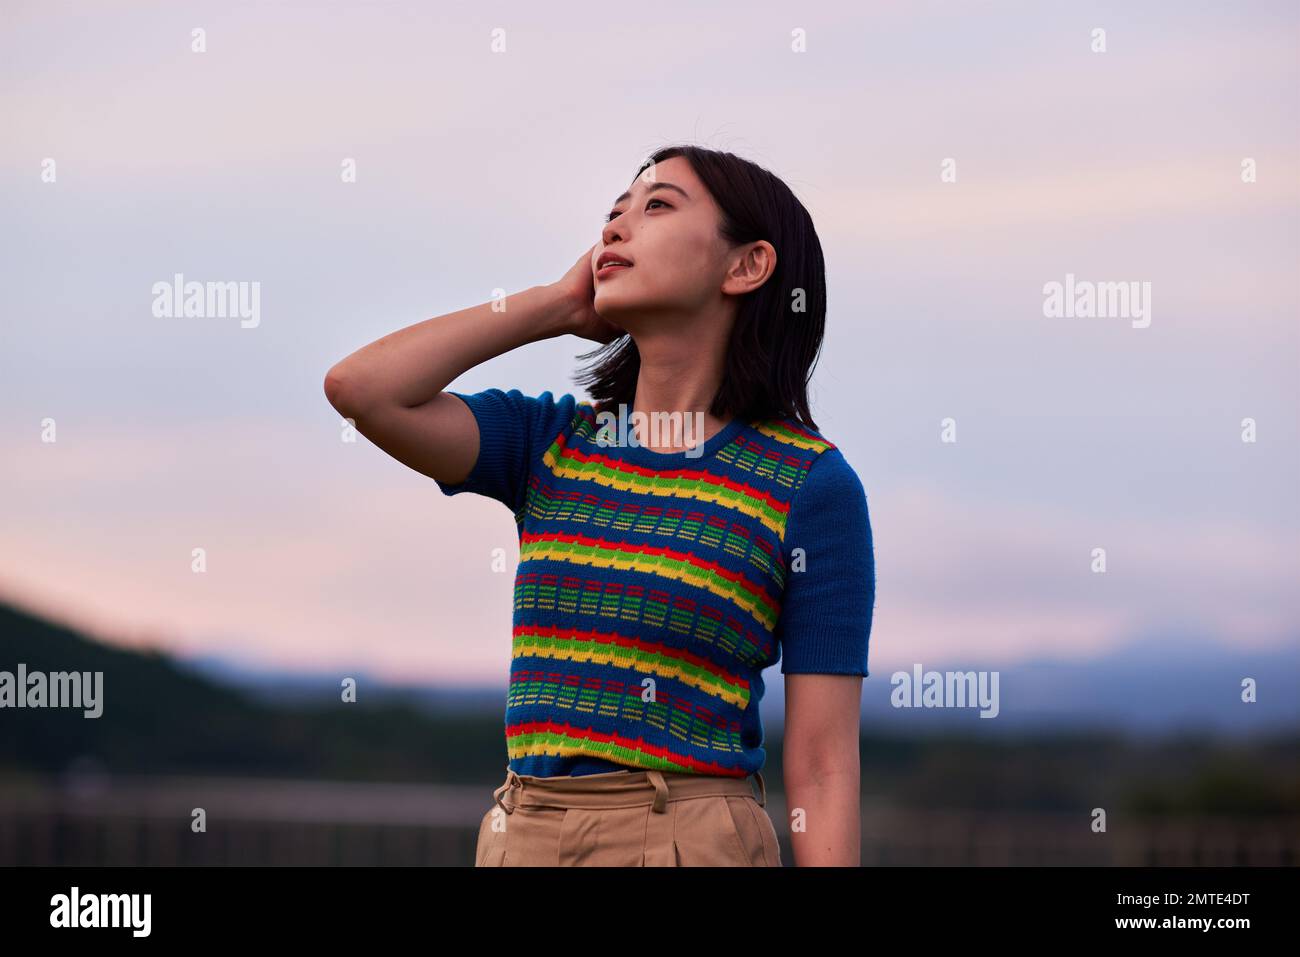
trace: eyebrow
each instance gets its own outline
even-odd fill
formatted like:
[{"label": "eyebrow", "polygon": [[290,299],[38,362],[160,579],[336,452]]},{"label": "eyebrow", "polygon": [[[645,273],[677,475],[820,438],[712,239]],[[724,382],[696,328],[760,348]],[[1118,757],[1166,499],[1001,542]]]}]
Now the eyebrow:
[{"label": "eyebrow", "polygon": [[[657,190],[664,189],[672,189],[679,193],[685,198],[689,200],[689,195],[681,188],[673,184],[665,182],[656,182],[647,189],[647,194],[652,193]],[[623,193],[616,199],[612,205],[616,205],[631,197],[631,191]]]}]

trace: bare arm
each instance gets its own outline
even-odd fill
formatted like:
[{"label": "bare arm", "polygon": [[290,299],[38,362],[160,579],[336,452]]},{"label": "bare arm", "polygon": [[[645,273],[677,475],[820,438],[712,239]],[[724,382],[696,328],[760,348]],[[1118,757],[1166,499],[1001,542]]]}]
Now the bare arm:
[{"label": "bare arm", "polygon": [[489,302],[427,320],[386,335],[339,361],[325,374],[324,391],[331,405],[343,416],[353,420],[358,431],[396,459],[431,478],[450,483],[464,481],[477,461],[479,437],[476,419],[464,402],[442,390],[464,372],[494,357],[534,341],[570,333],[606,342],[622,332],[598,317],[592,308],[591,248],[558,283],[531,287],[496,304]]},{"label": "bare arm", "polygon": [[859,739],[862,675],[790,674],[785,676],[786,713],[783,740],[784,785],[790,812],[802,811],[803,831],[790,831],[796,866],[861,866],[861,828]]}]

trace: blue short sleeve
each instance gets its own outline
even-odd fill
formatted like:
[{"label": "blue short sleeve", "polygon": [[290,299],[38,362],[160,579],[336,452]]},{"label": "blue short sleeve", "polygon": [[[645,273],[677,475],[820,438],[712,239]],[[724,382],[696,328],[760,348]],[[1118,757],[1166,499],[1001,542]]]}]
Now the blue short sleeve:
[{"label": "blue short sleeve", "polygon": [[869,641],[875,602],[875,569],[873,544],[866,493],[859,478],[838,448],[829,448],[817,458],[793,500],[787,522],[782,551],[787,563],[785,591],[775,633],[781,647],[781,674],[824,673],[868,676]]},{"label": "blue short sleeve", "polygon": [[469,475],[459,483],[451,484],[435,480],[445,495],[473,492],[501,502],[517,515],[523,510],[530,472],[555,439],[572,422],[576,409],[576,399],[569,393],[555,399],[549,390],[537,396],[527,396],[517,389],[506,391],[493,388],[473,394],[449,392],[465,402],[475,417],[479,430],[479,449],[476,461]]}]

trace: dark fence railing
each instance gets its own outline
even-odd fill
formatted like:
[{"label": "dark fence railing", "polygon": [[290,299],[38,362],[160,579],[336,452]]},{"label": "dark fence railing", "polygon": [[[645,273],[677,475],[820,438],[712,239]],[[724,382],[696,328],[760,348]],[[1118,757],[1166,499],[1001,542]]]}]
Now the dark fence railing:
[{"label": "dark fence railing", "polygon": [[[472,865],[479,821],[491,804],[491,787],[370,784],[230,778],[158,778],[121,781],[90,791],[0,788],[0,865],[152,866],[156,865],[463,866]],[[1018,865],[1293,866],[1300,863],[1300,815],[1252,818],[1194,817],[1126,817],[1111,812],[1107,834],[1093,834],[1086,808],[1078,814],[917,810],[867,804],[862,815],[862,861],[865,866],[918,865]],[[782,796],[769,790],[767,810],[776,824],[786,865],[793,863]],[[196,808],[206,816],[206,832],[191,830]]]}]

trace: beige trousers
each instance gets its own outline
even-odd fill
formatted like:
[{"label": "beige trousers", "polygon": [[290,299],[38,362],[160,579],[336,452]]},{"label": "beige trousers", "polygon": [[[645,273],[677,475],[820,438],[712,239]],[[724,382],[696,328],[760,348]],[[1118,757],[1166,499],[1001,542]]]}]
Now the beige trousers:
[{"label": "beige trousers", "polygon": [[765,808],[765,787],[761,773],[756,773],[760,796],[756,799],[749,778],[642,771],[620,771],[574,776],[542,777],[519,775],[508,768],[505,782],[494,793],[494,803],[481,819],[474,866],[782,866],[777,835]]}]

